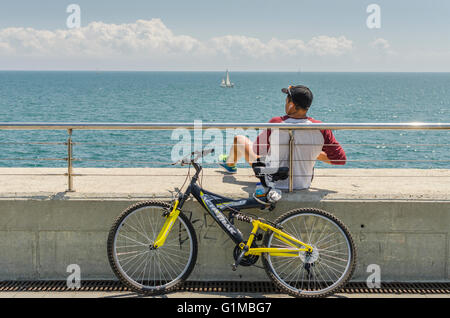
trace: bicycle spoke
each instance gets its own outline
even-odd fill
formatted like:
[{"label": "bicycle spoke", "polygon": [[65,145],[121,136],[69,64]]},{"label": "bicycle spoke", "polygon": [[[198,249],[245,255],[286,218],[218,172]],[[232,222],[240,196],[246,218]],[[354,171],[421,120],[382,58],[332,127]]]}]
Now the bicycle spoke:
[{"label": "bicycle spoke", "polygon": [[130,240],[142,246],[147,246],[147,244],[143,243],[128,237],[122,234],[119,234],[120,236],[125,237],[125,238]]},{"label": "bicycle spoke", "polygon": [[150,238],[149,240],[148,236],[136,229],[128,223],[123,225],[126,226],[130,227],[137,233],[146,238],[147,238],[147,239],[150,244]]},{"label": "bicycle spoke", "polygon": [[314,225],[316,224],[317,218],[314,218],[314,222],[312,226],[311,225],[310,236],[308,238],[308,242],[311,242],[312,235],[314,231]]},{"label": "bicycle spoke", "polygon": [[138,264],[132,274],[128,275],[131,277],[134,277],[134,275],[139,268],[143,265],[147,258],[146,257],[145,258],[146,254],[141,255],[144,256],[142,260],[140,261],[139,266]]},{"label": "bicycle spoke", "polygon": [[325,257],[331,258],[336,260],[341,261],[346,263],[348,260],[349,259],[344,259],[333,256],[325,253],[321,253],[322,256]]},{"label": "bicycle spoke", "polygon": [[140,252],[138,251],[129,251],[131,252],[127,252],[117,253],[117,256],[123,255],[134,254]]},{"label": "bicycle spoke", "polygon": [[[138,254],[133,255],[125,258],[121,259],[121,261],[130,260],[132,260],[139,256],[141,256],[141,255],[146,253],[149,251],[146,251],[142,252]],[[126,262],[123,266],[127,264],[129,262]]]}]

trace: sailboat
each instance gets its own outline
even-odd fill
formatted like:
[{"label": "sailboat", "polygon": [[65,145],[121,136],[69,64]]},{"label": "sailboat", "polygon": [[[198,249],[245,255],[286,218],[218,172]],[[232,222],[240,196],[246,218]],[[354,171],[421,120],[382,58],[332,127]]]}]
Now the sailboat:
[{"label": "sailboat", "polygon": [[222,79],[222,81],[220,85],[221,87],[230,88],[234,87],[234,83],[231,83],[228,70],[227,68],[226,73],[226,77]]}]

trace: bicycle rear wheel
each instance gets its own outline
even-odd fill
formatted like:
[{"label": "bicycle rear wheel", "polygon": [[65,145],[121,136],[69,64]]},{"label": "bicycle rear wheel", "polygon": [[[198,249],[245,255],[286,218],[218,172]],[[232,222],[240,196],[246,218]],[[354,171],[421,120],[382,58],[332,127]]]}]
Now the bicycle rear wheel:
[{"label": "bicycle rear wheel", "polygon": [[184,214],[180,213],[169,234],[164,245],[156,249],[152,247],[166,219],[163,214],[170,209],[170,204],[154,201],[146,201],[134,205],[125,210],[115,221],[109,233],[107,245],[108,257],[112,270],[121,282],[134,291],[145,294],[155,295],[169,292],[177,288],[190,274],[195,264],[197,256],[197,242],[196,235],[191,223]]},{"label": "bicycle rear wheel", "polygon": [[[284,257],[265,254],[263,258],[263,264],[268,275],[282,291],[296,297],[323,297],[338,291],[352,276],[356,262],[356,249],[352,238],[346,226],[332,214],[318,209],[305,208],[290,211],[280,216],[274,223],[281,225],[284,232],[313,247],[313,253],[300,252],[298,256],[292,257]],[[291,248],[293,247],[275,237],[274,232],[268,232],[265,237],[264,243],[269,248],[274,247]]]}]

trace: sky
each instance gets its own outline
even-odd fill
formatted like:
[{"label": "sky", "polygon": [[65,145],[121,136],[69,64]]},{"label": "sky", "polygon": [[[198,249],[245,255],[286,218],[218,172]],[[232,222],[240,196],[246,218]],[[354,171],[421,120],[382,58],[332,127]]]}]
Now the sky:
[{"label": "sky", "polygon": [[[129,0],[125,1],[107,0],[68,0],[12,1],[0,0],[0,70],[117,70],[222,71],[226,68],[236,71],[317,71],[366,72],[450,72],[450,0],[417,1],[413,0],[344,0],[298,0],[285,2],[270,0],[229,0],[225,1],[207,0]],[[79,12],[66,10],[71,3],[77,5]]]}]

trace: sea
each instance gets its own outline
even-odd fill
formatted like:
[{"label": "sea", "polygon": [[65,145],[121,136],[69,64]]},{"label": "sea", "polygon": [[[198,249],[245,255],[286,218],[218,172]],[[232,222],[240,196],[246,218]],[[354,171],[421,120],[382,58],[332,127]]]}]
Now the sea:
[{"label": "sea", "polygon": [[[192,123],[196,122],[245,123],[266,123],[273,117],[284,115],[285,96],[280,88],[300,84],[308,86],[314,94],[314,101],[307,115],[325,123],[450,123],[450,73],[395,73],[229,72],[234,88],[221,88],[220,84],[225,72],[117,72],[95,71],[0,71],[0,122],[85,123]],[[72,135],[74,167],[171,167],[175,145],[186,147],[200,138],[205,146],[217,146],[216,155],[229,151],[229,134],[246,134],[248,131],[228,131],[217,145],[207,134],[181,140],[180,134],[173,131],[123,130],[74,130]],[[336,130],[332,132],[347,154],[347,165],[334,168],[395,168],[450,169],[450,130]],[[0,167],[66,167],[68,131],[64,130],[0,130]],[[318,162],[316,167],[331,168],[326,164]],[[253,139],[256,131],[249,131],[248,136]]]}]

